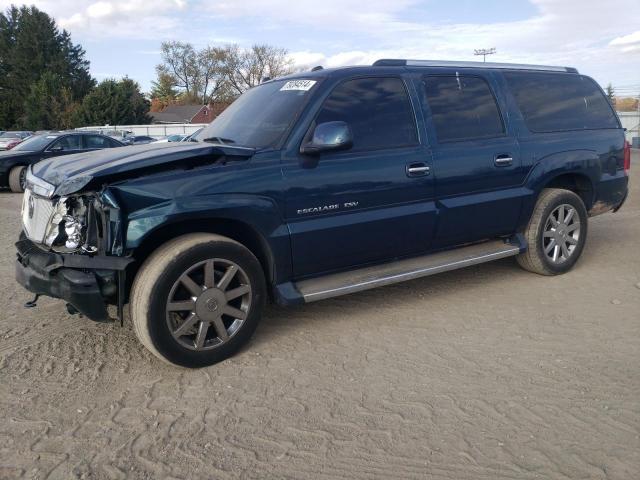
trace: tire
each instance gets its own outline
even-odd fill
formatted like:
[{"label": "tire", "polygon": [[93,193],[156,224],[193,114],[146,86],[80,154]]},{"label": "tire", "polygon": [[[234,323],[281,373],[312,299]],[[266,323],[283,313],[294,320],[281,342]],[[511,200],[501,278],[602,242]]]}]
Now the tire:
[{"label": "tire", "polygon": [[[523,233],[528,243],[528,250],[516,257],[518,264],[526,270],[543,275],[558,275],[569,271],[575,264],[579,258],[584,248],[588,229],[588,218],[585,206],[581,198],[572,191],[561,189],[544,189],[539,197],[528,225]],[[562,211],[563,222],[558,222]]]},{"label": "tire", "polygon": [[26,172],[26,167],[22,166],[18,166],[10,170],[9,176],[9,186],[11,191],[15,193],[22,193],[24,190],[24,176]]},{"label": "tire", "polygon": [[130,309],[135,333],[142,344],[155,355],[166,362],[180,366],[194,368],[212,365],[233,355],[248,341],[256,329],[266,297],[266,286],[263,272],[259,262],[251,252],[238,242],[218,235],[198,233],[181,236],[168,242],[153,252],[140,268],[133,283],[130,299]]}]

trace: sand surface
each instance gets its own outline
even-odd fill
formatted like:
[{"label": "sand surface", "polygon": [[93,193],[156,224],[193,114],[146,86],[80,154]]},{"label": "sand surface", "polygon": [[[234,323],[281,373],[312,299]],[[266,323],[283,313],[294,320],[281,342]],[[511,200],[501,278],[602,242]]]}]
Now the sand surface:
[{"label": "sand surface", "polygon": [[449,479],[640,479],[640,155],[634,154],[631,195],[621,212],[592,219],[586,248],[575,270],[563,276],[548,278],[524,272],[510,259],[292,309],[269,307],[250,345],[237,356],[214,367],[193,371],[169,367],[141,348],[130,326],[101,325],[66,314],[63,302],[44,298],[34,310],[21,308],[30,296],[13,282],[13,244],[19,229],[20,195],[0,192],[0,479],[67,479],[386,478]]}]

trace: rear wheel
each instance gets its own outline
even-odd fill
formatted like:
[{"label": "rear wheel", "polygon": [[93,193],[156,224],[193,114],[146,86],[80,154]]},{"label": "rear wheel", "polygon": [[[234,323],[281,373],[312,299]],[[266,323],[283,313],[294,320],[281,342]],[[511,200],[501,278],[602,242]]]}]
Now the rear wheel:
[{"label": "rear wheel", "polygon": [[572,191],[561,189],[544,189],[539,198],[529,223],[524,233],[528,243],[528,251],[516,257],[520,266],[527,270],[544,275],[555,275],[564,273],[571,269],[580,256],[585,244],[587,232],[587,211],[581,198]]},{"label": "rear wheel", "polygon": [[207,234],[189,234],[168,242],[151,255],[141,268],[134,282],[131,295],[131,314],[136,334],[143,345],[155,355],[170,363],[187,367],[200,367],[210,365],[230,357],[249,340],[259,321],[266,291],[263,273],[259,262],[251,252],[239,243],[222,236]]},{"label": "rear wheel", "polygon": [[26,171],[26,167],[22,166],[17,166],[12,169],[9,174],[9,186],[12,192],[16,193],[20,193],[24,191],[25,185]]}]

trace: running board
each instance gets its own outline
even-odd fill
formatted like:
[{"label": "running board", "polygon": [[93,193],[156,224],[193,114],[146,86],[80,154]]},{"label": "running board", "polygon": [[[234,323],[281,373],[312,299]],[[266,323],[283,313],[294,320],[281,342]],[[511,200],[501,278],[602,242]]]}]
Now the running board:
[{"label": "running board", "polygon": [[513,243],[506,243],[502,240],[496,240],[432,254],[345,272],[327,275],[322,277],[300,281],[293,285],[307,303],[418,278],[516,255],[527,249],[521,244],[515,244],[519,239],[515,238]]}]

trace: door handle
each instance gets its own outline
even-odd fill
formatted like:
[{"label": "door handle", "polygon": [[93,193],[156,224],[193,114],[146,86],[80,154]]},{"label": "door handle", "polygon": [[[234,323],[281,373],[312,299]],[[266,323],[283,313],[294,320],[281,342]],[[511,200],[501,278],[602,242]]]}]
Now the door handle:
[{"label": "door handle", "polygon": [[494,160],[494,162],[495,166],[500,167],[508,166],[512,164],[513,162],[513,158],[508,154],[500,154],[502,155],[497,155]]},{"label": "door handle", "polygon": [[406,170],[407,176],[413,177],[429,175],[430,171],[430,167],[423,163],[413,163],[406,166]]}]

